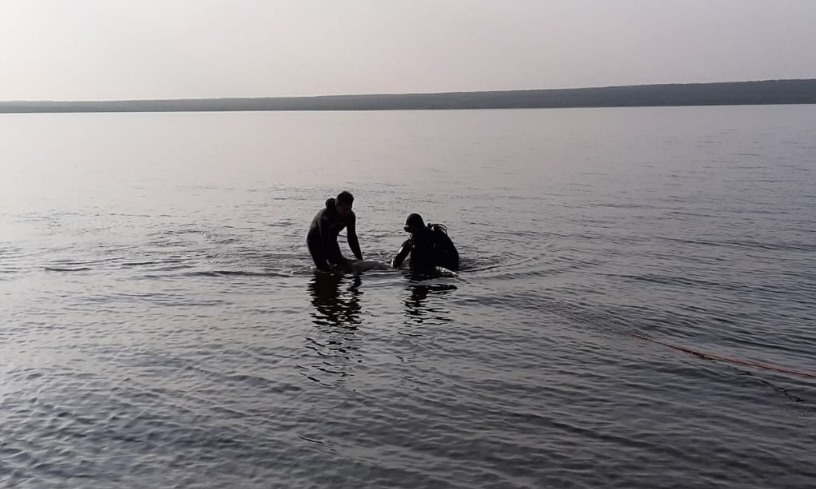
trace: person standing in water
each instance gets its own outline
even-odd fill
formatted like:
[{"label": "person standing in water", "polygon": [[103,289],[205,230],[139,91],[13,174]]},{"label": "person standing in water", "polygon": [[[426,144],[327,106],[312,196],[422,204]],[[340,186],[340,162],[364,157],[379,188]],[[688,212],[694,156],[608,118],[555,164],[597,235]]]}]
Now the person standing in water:
[{"label": "person standing in water", "polygon": [[411,233],[411,237],[403,243],[397,254],[391,262],[392,267],[399,268],[410,253],[409,267],[414,270],[424,270],[442,267],[452,271],[458,271],[459,265],[459,254],[452,241],[448,236],[446,227],[439,224],[430,224],[426,226],[421,216],[415,213],[408,216],[404,227],[405,231]]},{"label": "person standing in water", "polygon": [[358,260],[362,260],[362,255],[356,231],[356,216],[352,209],[354,197],[347,191],[343,191],[335,198],[331,198],[326,201],[325,207],[317,213],[312,222],[307,237],[307,243],[309,251],[317,268],[322,271],[330,271],[338,269],[344,270],[349,267],[349,260],[342,256],[337,240],[340,231],[347,227],[347,241],[354,255]]}]

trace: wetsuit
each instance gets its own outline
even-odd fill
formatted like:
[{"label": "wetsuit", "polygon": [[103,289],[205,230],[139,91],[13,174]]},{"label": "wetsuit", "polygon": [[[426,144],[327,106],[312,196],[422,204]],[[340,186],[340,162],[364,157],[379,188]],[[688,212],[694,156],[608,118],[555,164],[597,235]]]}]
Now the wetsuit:
[{"label": "wetsuit", "polygon": [[311,224],[307,239],[308,248],[318,270],[329,271],[333,265],[340,265],[345,264],[347,260],[342,256],[337,240],[340,231],[347,227],[347,241],[353,253],[357,259],[362,260],[362,255],[356,233],[356,216],[353,211],[344,218],[339,215],[336,209],[335,198],[326,200],[326,207],[317,213]]},{"label": "wetsuit", "polygon": [[432,225],[421,228],[412,234],[411,238],[405,241],[392,261],[392,265],[395,269],[401,266],[406,257],[410,254],[409,267],[414,270],[429,269],[439,266],[455,271],[459,269],[459,253],[451,240],[443,230],[433,229]]}]

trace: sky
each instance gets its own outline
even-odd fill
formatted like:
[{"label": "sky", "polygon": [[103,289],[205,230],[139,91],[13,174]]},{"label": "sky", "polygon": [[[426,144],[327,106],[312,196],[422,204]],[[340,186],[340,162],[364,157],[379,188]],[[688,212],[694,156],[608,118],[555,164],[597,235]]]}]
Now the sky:
[{"label": "sky", "polygon": [[0,0],[0,100],[91,100],[244,97],[502,90],[799,78],[816,78],[816,0]]}]

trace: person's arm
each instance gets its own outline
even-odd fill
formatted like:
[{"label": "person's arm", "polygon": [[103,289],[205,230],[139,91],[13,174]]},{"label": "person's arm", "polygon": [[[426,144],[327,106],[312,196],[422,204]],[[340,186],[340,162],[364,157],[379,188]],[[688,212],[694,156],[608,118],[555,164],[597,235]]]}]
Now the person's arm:
[{"label": "person's arm", "polygon": [[355,257],[359,260],[363,259],[360,247],[358,238],[356,232],[356,216],[352,214],[347,227],[347,240],[350,247]]},{"label": "person's arm", "polygon": [[392,259],[391,266],[394,268],[399,268],[403,262],[410,252],[412,243],[410,239],[404,242],[401,246],[396,256]]}]

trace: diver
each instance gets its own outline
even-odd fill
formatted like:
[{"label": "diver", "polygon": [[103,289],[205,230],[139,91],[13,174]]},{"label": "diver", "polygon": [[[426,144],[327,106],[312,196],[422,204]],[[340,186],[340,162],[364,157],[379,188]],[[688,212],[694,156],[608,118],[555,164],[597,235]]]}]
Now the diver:
[{"label": "diver", "polygon": [[312,221],[307,238],[307,243],[309,251],[317,268],[322,271],[345,270],[350,267],[350,261],[342,255],[337,240],[340,231],[347,227],[347,241],[354,255],[358,260],[362,260],[362,255],[356,231],[356,214],[352,211],[353,195],[347,191],[343,191],[335,198],[328,199],[325,204],[325,208],[319,211]]},{"label": "diver", "polygon": [[447,228],[440,224],[430,224],[426,226],[422,218],[419,214],[414,213],[408,216],[404,227],[405,231],[411,233],[411,237],[403,243],[397,254],[391,262],[392,267],[399,268],[410,253],[409,267],[414,270],[421,270],[432,269],[436,267],[443,267],[452,271],[458,271],[459,265],[459,253],[447,233]]}]

